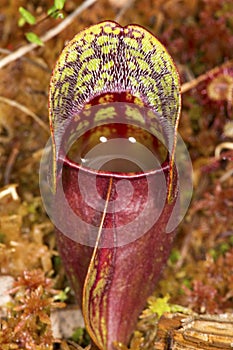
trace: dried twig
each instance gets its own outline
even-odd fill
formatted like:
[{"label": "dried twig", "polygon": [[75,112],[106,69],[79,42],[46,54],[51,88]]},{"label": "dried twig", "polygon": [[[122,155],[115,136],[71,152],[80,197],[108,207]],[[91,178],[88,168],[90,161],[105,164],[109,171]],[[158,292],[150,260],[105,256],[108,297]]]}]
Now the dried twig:
[{"label": "dried twig", "polygon": [[230,169],[225,173],[223,173],[225,174],[221,176],[219,180],[220,183],[224,182],[233,176],[233,168],[231,169]]},{"label": "dried twig", "polygon": [[224,143],[220,143],[215,149],[215,157],[218,158],[219,158],[222,151],[222,150],[226,149],[231,150],[233,150],[233,142],[222,142]]},{"label": "dried twig", "polygon": [[18,193],[17,195],[16,187],[19,185],[15,184],[12,184],[8,185],[0,189],[0,199],[10,194],[11,195],[13,200],[18,200],[19,198]]},{"label": "dried twig", "polygon": [[19,141],[16,141],[15,144],[14,144],[9,157],[7,161],[4,173],[4,185],[5,185],[9,184],[10,180],[10,176],[14,165],[17,157],[19,153],[19,145],[20,145]]},{"label": "dried twig", "polygon": [[116,16],[115,19],[116,22],[119,22],[127,10],[131,7],[135,0],[129,0],[125,3],[127,4],[124,4]]},{"label": "dried twig", "polygon": [[25,159],[24,159],[19,163],[20,167],[20,171],[22,171],[26,169],[29,165],[31,167],[33,163],[39,162],[43,154],[44,150],[44,148],[40,148],[40,149],[36,151],[31,154],[30,155],[30,156]]},{"label": "dried twig", "polygon": [[[38,67],[43,70],[47,72],[51,73],[51,70],[44,64],[42,64],[42,63],[30,58],[24,57],[22,59],[37,67]],[[12,51],[7,49],[1,48],[0,49],[0,54],[7,55],[11,54],[12,52]]]},{"label": "dried twig", "polygon": [[222,64],[222,65],[215,67],[212,69],[194,79],[186,83],[182,84],[181,89],[181,93],[184,93],[192,89],[197,86],[197,85],[203,81],[205,81],[208,77],[217,73],[224,68],[226,68],[233,65],[233,60],[229,60]]},{"label": "dried twig", "polygon": [[33,118],[47,133],[49,133],[49,129],[48,125],[47,125],[33,112],[25,106],[15,101],[2,96],[0,96],[0,102],[2,102],[14,107],[20,110]]},{"label": "dried twig", "polygon": [[[98,0],[86,0],[74,11],[55,27],[51,29],[44,35],[40,38],[44,43],[60,33],[62,31],[69,25],[70,25],[75,18],[83,11],[96,2]],[[38,47],[38,45],[34,43],[30,43],[20,48],[19,49],[0,60],[0,69],[7,65],[11,62],[18,59],[34,49],[34,48]]]}]

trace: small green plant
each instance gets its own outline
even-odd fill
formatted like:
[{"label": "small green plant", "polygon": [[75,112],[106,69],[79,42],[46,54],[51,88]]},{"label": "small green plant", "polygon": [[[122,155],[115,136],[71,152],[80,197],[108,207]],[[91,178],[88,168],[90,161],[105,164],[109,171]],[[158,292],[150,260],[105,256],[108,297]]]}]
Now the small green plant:
[{"label": "small green plant", "polygon": [[[57,18],[63,19],[64,15],[62,11],[64,7],[66,0],[54,0],[54,3],[52,7],[50,7],[44,15],[42,19],[37,20],[37,18],[29,11],[23,7],[19,7],[20,19],[19,17],[18,23],[18,27],[22,27],[27,24],[31,26],[35,26],[36,25],[48,17],[51,17],[55,19],[59,19]],[[26,32],[25,35],[28,41],[37,45],[42,46],[43,44],[42,40],[40,38],[36,33],[32,32]]]},{"label": "small green plant", "polygon": [[140,318],[145,318],[150,317],[155,315],[159,319],[163,314],[167,312],[172,313],[178,312],[183,313],[190,313],[190,311],[188,308],[178,305],[169,303],[170,296],[168,294],[163,297],[157,298],[153,296],[149,297],[148,301],[148,305],[146,309],[143,312]]},{"label": "small green plant", "polygon": [[31,25],[34,25],[36,23],[36,19],[29,11],[22,7],[19,7],[19,12],[21,16],[18,21],[18,25],[21,27],[25,25],[27,23]]},{"label": "small green plant", "polygon": [[76,328],[71,337],[73,342],[77,343],[82,346],[86,346],[90,344],[90,338],[87,332],[84,328],[79,327],[77,328]]},{"label": "small green plant", "polygon": [[66,286],[68,287],[65,287],[65,289],[60,291],[57,295],[54,296],[54,301],[59,301],[63,302],[67,300],[68,298],[68,294],[70,291],[70,287]]},{"label": "small green plant", "polygon": [[55,0],[54,3],[54,5],[48,9],[47,14],[52,17],[55,18],[63,18],[63,13],[60,11],[64,8],[65,2],[67,0]]}]

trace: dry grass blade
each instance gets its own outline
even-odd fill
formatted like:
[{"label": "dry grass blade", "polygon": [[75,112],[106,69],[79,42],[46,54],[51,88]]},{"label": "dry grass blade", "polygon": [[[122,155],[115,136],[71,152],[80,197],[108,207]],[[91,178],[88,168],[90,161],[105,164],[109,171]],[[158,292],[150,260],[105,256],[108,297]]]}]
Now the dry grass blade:
[{"label": "dry grass blade", "polygon": [[210,76],[216,74],[224,68],[231,67],[233,64],[233,60],[228,60],[230,61],[227,61],[221,65],[213,68],[205,73],[192,80],[181,85],[181,93],[184,93],[194,88],[200,83],[204,81]]},{"label": "dry grass blade", "polygon": [[25,106],[16,101],[12,100],[2,96],[0,96],[0,102],[6,103],[7,104],[20,110],[33,118],[35,122],[37,122],[48,134],[49,132],[49,127],[33,112]]}]

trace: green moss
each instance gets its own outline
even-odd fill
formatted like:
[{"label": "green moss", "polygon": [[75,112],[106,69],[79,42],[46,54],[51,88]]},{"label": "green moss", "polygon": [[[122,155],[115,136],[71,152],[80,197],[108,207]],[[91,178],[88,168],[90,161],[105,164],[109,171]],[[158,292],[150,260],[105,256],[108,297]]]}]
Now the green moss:
[{"label": "green moss", "polygon": [[170,261],[173,265],[174,264],[179,260],[181,255],[180,254],[179,250],[177,249],[173,249],[171,253],[169,259],[169,263]]},{"label": "green moss", "polygon": [[82,346],[88,346],[86,345],[90,344],[90,338],[88,334],[84,328],[79,327],[77,328],[76,328],[72,335],[71,339],[75,342]]}]

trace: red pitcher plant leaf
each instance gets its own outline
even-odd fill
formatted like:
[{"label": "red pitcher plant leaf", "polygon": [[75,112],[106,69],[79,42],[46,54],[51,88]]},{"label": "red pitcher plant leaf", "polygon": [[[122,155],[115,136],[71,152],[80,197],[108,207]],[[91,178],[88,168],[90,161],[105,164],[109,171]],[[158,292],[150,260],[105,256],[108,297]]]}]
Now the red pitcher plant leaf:
[{"label": "red pitcher plant leaf", "polygon": [[169,254],[175,233],[175,225],[172,219],[179,214],[179,173],[175,159],[175,151],[180,110],[180,89],[178,73],[171,58],[161,43],[145,29],[136,25],[129,25],[122,27],[116,23],[107,21],[92,26],[76,35],[63,50],[56,64],[51,80],[49,102],[53,160],[50,169],[50,182],[53,191],[50,212],[56,227],[58,247],[71,283],[83,313],[86,327],[95,345],[101,350],[113,350],[115,341],[127,344],[134,329],[138,316],[145,305],[147,298],[153,291]]}]

